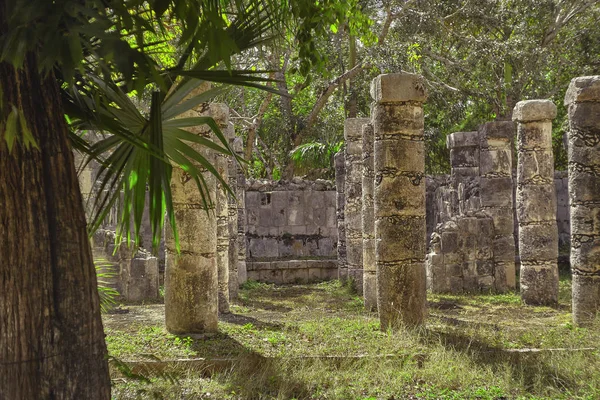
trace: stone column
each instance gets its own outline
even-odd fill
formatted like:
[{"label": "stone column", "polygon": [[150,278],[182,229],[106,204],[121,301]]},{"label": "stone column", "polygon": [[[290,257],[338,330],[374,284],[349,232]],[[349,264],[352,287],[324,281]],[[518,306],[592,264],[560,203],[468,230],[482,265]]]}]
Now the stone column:
[{"label": "stone column", "polygon": [[374,203],[378,308],[382,330],[424,325],[426,317],[426,275],[425,271],[426,231],[425,206],[424,143],[423,139],[424,123],[422,104],[426,99],[423,77],[407,73],[378,75],[371,84],[371,94],[375,102],[372,111],[374,134],[374,172],[375,176]]},{"label": "stone column", "polygon": [[[216,179],[209,171],[203,174],[207,186],[208,208],[203,201],[195,182],[183,169],[174,166],[171,181],[171,187],[181,253],[177,253],[173,234],[168,223],[165,237],[166,247],[165,294],[165,320],[167,331],[176,334],[200,334],[218,331],[218,281],[217,258],[217,221],[215,213],[216,189]],[[210,115],[219,123],[219,112],[224,110],[218,105],[210,104],[206,112],[190,111],[181,117],[196,117]],[[213,152],[201,144],[191,143],[192,147],[209,160],[214,158]],[[210,139],[212,132],[208,126],[202,125],[187,130]]]},{"label": "stone column", "polygon": [[493,249],[494,271],[494,289],[498,292],[516,289],[514,225],[513,185],[512,170],[512,142],[515,135],[515,124],[511,121],[494,121],[482,125],[479,130],[480,150],[480,194],[482,210],[492,217],[494,228]]},{"label": "stone column", "polygon": [[363,251],[363,294],[365,306],[368,310],[377,310],[377,289],[375,255],[375,233],[373,199],[374,179],[374,174],[373,170],[374,166],[373,141],[373,128],[372,124],[365,124],[362,129],[363,159],[362,192],[362,211]]},{"label": "stone column", "polygon": [[451,176],[456,185],[463,182],[469,178],[474,178],[478,177],[480,172],[479,167],[480,160],[479,147],[479,132],[454,132],[446,137],[446,145],[450,152]]},{"label": "stone column", "polygon": [[[247,251],[246,234],[247,229],[246,210],[246,203],[245,199],[246,195],[246,179],[244,169],[237,163],[237,185],[235,191],[237,199],[237,210],[238,222],[237,226],[238,262],[238,285],[244,284],[247,280],[246,255]],[[233,142],[233,149],[238,156],[243,157],[243,150],[244,150],[242,138],[236,137]]]},{"label": "stone column", "polygon": [[579,325],[589,324],[600,311],[600,75],[574,78],[570,84],[565,97],[565,103],[568,107],[569,123],[568,166],[569,180],[568,184],[570,205],[571,227],[571,253],[573,317],[575,323]]},{"label": "stone column", "polygon": [[[229,193],[228,198],[228,234],[229,244],[228,251],[229,273],[229,296],[230,300],[238,297],[239,286],[238,277],[238,254],[239,250],[238,241],[238,213],[237,198]],[[235,193],[237,187],[238,177],[238,162],[232,157],[228,157],[227,161],[228,175],[228,183],[232,191]],[[234,149],[235,133],[234,124],[230,122],[226,134],[231,148]]]},{"label": "stone column", "polygon": [[[217,258],[219,297],[218,304],[220,313],[229,313],[229,228],[228,195],[223,185],[218,182],[217,187],[216,213],[217,215]],[[220,107],[219,114],[223,116],[220,120],[215,119],[222,133],[227,136],[229,128],[229,107],[224,104],[214,104],[213,107]],[[225,182],[228,182],[228,157],[221,153],[215,153],[215,166],[219,174]],[[217,144],[220,141],[213,135],[213,139]]]},{"label": "stone column", "polygon": [[552,149],[552,119],[556,117],[557,108],[550,100],[530,100],[517,103],[513,111],[513,120],[517,121],[517,141],[518,157],[516,207],[519,227],[518,237],[521,263],[520,288],[522,299],[526,304],[555,305],[558,300],[558,233],[556,221],[556,194],[554,188],[554,161]]},{"label": "stone column", "polygon": [[363,288],[363,277],[362,242],[363,242],[362,231],[362,126],[370,122],[368,118],[350,118],[345,121],[344,128],[345,150],[345,205],[346,247],[347,255],[348,277],[353,280],[356,291],[361,295]]},{"label": "stone column", "polygon": [[345,212],[344,214],[345,204],[345,195],[344,191],[345,173],[345,165],[344,152],[343,150],[335,154],[334,158],[335,170],[336,192],[336,215],[338,235],[337,251],[338,271],[338,279],[345,282],[348,278],[347,256],[346,247]]},{"label": "stone column", "polygon": [[456,132],[447,136],[446,141],[447,148],[450,150],[451,174],[452,187],[456,190],[457,205],[458,207],[457,212],[462,215],[479,210],[480,206],[479,190],[477,190],[479,181],[479,132]]}]

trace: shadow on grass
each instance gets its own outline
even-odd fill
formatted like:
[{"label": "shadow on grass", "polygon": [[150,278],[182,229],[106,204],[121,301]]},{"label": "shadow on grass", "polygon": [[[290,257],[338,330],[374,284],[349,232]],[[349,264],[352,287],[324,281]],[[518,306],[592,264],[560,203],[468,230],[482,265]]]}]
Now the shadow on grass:
[{"label": "shadow on grass", "polygon": [[260,320],[256,318],[239,314],[230,313],[226,314],[219,314],[219,320],[222,321],[241,326],[252,324],[256,329],[278,330],[276,331],[282,330],[285,326],[284,324],[277,322],[268,322]]},{"label": "shadow on grass", "polygon": [[438,341],[448,350],[462,353],[478,364],[492,367],[497,372],[505,371],[508,365],[512,380],[521,383],[527,391],[551,387],[560,390],[577,388],[577,382],[559,371],[555,366],[550,365],[547,352],[526,352],[508,351],[500,347],[493,346],[457,331],[448,331],[428,329],[426,334],[420,340],[427,345],[431,345]]}]

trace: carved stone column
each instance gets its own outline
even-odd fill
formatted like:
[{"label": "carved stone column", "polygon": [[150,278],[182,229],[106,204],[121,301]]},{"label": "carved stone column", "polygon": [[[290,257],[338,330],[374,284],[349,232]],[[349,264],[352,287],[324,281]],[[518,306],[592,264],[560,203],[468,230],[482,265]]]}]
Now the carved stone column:
[{"label": "carved stone column", "polygon": [[422,104],[426,98],[423,77],[407,73],[379,75],[371,84],[371,93],[375,103],[371,111],[374,130],[374,171],[375,175],[374,202],[378,302],[381,330],[394,329],[403,326],[418,326],[424,324],[426,316],[426,276],[424,263],[426,247],[424,150],[423,132],[424,124]]},{"label": "carved stone column", "polygon": [[[219,313],[229,313],[229,230],[229,214],[228,210],[229,204],[228,195],[222,184],[217,182],[217,199],[216,203],[217,225],[217,257],[219,296]],[[229,128],[229,107],[224,104],[216,104],[212,107],[220,107],[219,111],[220,119],[215,119],[222,133],[227,136]],[[215,166],[219,174],[225,182],[229,182],[228,173],[228,157],[221,153],[215,153]],[[218,141],[213,135],[213,140]]]},{"label": "carved stone column", "polygon": [[334,158],[336,189],[336,214],[338,234],[337,252],[338,270],[338,279],[344,282],[348,279],[347,254],[346,249],[346,240],[345,217],[345,195],[344,191],[345,173],[345,165],[344,152],[343,150],[335,154]]},{"label": "carved stone column", "polygon": [[345,210],[346,242],[348,273],[349,278],[353,280],[356,291],[361,295],[363,288],[362,237],[362,126],[370,122],[368,118],[350,118],[345,121],[344,127],[345,149]]},{"label": "carved stone column", "polygon": [[522,299],[526,304],[555,305],[558,300],[558,233],[556,219],[556,195],[554,185],[554,159],[552,149],[552,121],[556,116],[556,107],[550,100],[529,100],[517,103],[513,111],[513,120],[517,121],[517,139],[518,157],[516,207],[519,230],[519,247],[521,263],[520,288]]},{"label": "carved stone column", "polygon": [[498,292],[516,289],[514,225],[513,185],[512,170],[512,145],[515,134],[515,124],[511,121],[494,121],[483,124],[479,130],[480,148],[480,167],[481,203],[482,209],[493,219],[494,229],[493,248],[494,270],[494,289]]},{"label": "carved stone column", "polygon": [[600,75],[574,78],[570,84],[565,97],[565,103],[568,107],[569,123],[568,142],[568,161],[571,232],[571,253],[573,317],[575,324],[585,325],[591,322],[600,310]]},{"label": "carved stone column", "polygon": [[[237,185],[235,190],[237,199],[237,210],[238,222],[237,227],[238,231],[237,235],[238,251],[238,284],[241,285],[247,281],[246,255],[247,251],[246,233],[247,229],[246,210],[246,178],[243,168],[237,163]],[[243,143],[242,138],[236,137],[233,142],[233,148],[238,156],[243,157]]]},{"label": "carved stone column", "polygon": [[375,229],[373,199],[374,179],[373,127],[372,124],[365,124],[362,129],[363,159],[362,194],[362,220],[363,242],[363,294],[365,306],[368,310],[377,310],[377,287],[376,274],[375,251]]},{"label": "carved stone column", "polygon": [[[200,334],[218,331],[218,281],[217,258],[217,221],[214,207],[216,200],[217,189],[216,178],[208,172],[204,173],[210,202],[207,210],[194,180],[181,168],[174,167],[171,180],[171,187],[181,252],[177,254],[173,235],[167,223],[165,239],[166,243],[165,300],[165,317],[166,327],[169,332],[177,334]],[[182,117],[194,117],[210,115],[218,122],[222,109],[220,105],[209,104],[197,111],[189,111]],[[208,126],[203,125],[188,129],[194,133],[210,139],[212,132]],[[213,159],[214,155],[207,147],[193,143],[192,147],[208,159]]]},{"label": "carved stone column", "polygon": [[[228,207],[228,236],[229,244],[228,251],[229,273],[229,300],[234,299],[238,297],[239,286],[238,277],[238,266],[239,262],[238,257],[239,248],[238,243],[238,208],[236,196],[229,194],[227,199]],[[228,157],[227,161],[228,177],[228,183],[231,190],[235,193],[237,187],[238,177],[237,169],[238,165],[237,161],[232,157]],[[233,125],[230,121],[226,134],[231,147],[233,150],[235,138],[235,130]]]}]

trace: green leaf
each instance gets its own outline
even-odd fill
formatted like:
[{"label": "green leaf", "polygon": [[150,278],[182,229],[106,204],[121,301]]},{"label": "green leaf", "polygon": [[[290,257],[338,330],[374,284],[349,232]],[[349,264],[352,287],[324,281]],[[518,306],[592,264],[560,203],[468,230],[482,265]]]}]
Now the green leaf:
[{"label": "green leaf", "polygon": [[26,119],[23,111],[19,109],[18,111],[19,117],[20,127],[23,143],[26,149],[30,149],[30,146],[39,150],[39,147],[30,129],[28,128]]}]

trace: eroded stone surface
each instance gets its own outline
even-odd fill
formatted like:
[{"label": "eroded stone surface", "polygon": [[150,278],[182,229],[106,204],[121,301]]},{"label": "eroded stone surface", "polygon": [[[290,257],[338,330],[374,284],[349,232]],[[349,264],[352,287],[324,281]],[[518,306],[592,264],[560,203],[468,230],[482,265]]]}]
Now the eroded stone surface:
[{"label": "eroded stone surface", "polygon": [[348,271],[348,277],[354,282],[354,286],[358,293],[362,295],[363,289],[363,260],[362,209],[362,178],[363,174],[362,131],[363,125],[367,124],[371,121],[366,118],[353,118],[345,120],[344,129],[345,148],[344,152],[345,158],[345,173],[344,190],[345,202],[344,213],[346,244],[346,259]]},{"label": "eroded stone surface", "polygon": [[374,185],[374,134],[372,124],[363,125],[362,134],[363,168],[362,185],[362,220],[363,242],[363,295],[365,303],[365,307],[370,310],[377,310],[377,290],[376,273],[375,250],[375,232],[373,195]]},{"label": "eroded stone surface", "polygon": [[578,77],[572,80],[565,97],[565,103],[568,107],[569,122],[568,141],[569,195],[571,223],[571,259],[573,294],[573,318],[575,323],[581,325],[589,324],[600,310],[600,76]]},{"label": "eroded stone surface", "polygon": [[376,251],[377,302],[382,330],[393,329],[403,326],[418,326],[424,323],[426,316],[426,280],[424,263],[426,227],[425,222],[425,189],[422,103],[426,97],[422,77],[411,74],[400,73],[379,76],[372,82],[371,93],[376,102],[372,108],[374,132],[374,208]]},{"label": "eroded stone surface", "polygon": [[520,284],[521,297],[526,304],[555,305],[558,300],[558,233],[556,219],[556,197],[554,181],[554,160],[552,152],[552,120],[556,115],[556,107],[550,100],[531,100],[517,103],[513,112],[513,120],[518,121],[517,134],[518,163],[517,172],[516,211],[519,228],[518,240],[521,263]]}]

